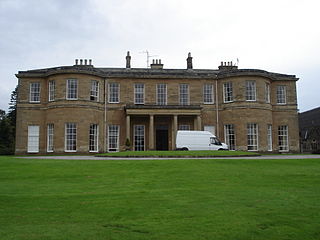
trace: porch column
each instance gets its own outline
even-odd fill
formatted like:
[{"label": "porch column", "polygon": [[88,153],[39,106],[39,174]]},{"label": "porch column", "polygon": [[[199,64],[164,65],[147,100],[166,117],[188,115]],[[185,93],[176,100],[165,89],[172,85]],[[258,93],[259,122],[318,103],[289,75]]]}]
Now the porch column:
[{"label": "porch column", "polygon": [[178,124],[178,116],[176,115],[174,115],[173,121],[173,125],[172,140],[173,140],[172,143],[172,150],[175,150],[176,146],[175,144],[176,142],[176,137],[178,126],[177,128]]},{"label": "porch column", "polygon": [[149,150],[154,150],[154,115],[150,115],[149,124]]},{"label": "porch column", "polygon": [[126,118],[126,138],[130,140],[131,142],[130,135],[130,115],[127,115]]},{"label": "porch column", "polygon": [[200,132],[201,130],[201,126],[202,128],[201,123],[201,119],[200,115],[197,115],[197,128]]}]

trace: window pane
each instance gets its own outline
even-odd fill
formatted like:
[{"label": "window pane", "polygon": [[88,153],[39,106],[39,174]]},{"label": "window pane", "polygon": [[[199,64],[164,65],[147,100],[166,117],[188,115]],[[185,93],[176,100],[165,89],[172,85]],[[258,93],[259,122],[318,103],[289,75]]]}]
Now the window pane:
[{"label": "window pane", "polygon": [[119,83],[109,83],[109,103],[119,103],[119,89],[120,91]]},{"label": "window pane", "polygon": [[157,105],[166,105],[167,103],[167,85],[165,84],[157,84]]},{"label": "window pane", "polygon": [[255,81],[246,81],[246,100],[249,101],[256,101],[256,85]]},{"label": "window pane", "polygon": [[65,126],[65,151],[75,152],[77,149],[76,150],[77,142],[77,131],[76,124],[74,123],[66,123]]},{"label": "window pane", "polygon": [[92,81],[91,82],[90,98],[90,100],[94,101],[98,101],[99,95],[99,82],[94,80]]},{"label": "window pane", "polygon": [[270,103],[270,84],[268,83],[266,83],[265,88],[265,99],[266,103]]},{"label": "window pane", "polygon": [[289,150],[288,141],[288,126],[284,125],[285,126],[279,126],[278,129],[278,135],[279,147],[279,151],[287,151]]},{"label": "window pane", "polygon": [[258,135],[257,124],[253,123],[249,123],[248,125],[247,123],[247,140],[248,150],[255,151],[259,150],[258,149]]},{"label": "window pane", "polygon": [[229,150],[235,150],[235,136],[234,125],[232,124],[227,124],[224,129],[225,131],[225,141],[229,148]]},{"label": "window pane", "polygon": [[145,139],[145,126],[143,125],[135,125],[134,128],[134,145],[135,151],[144,151]]},{"label": "window pane", "polygon": [[272,151],[272,125],[268,124],[267,129],[267,137],[268,151]]},{"label": "window pane", "polygon": [[108,128],[108,151],[119,151],[119,125],[109,125]]},{"label": "window pane", "polygon": [[213,85],[211,84],[205,84],[203,90],[203,96],[204,100],[203,98],[204,103],[211,104],[209,103],[214,103],[213,92]]},{"label": "window pane", "polygon": [[98,152],[98,125],[96,124],[92,124],[90,125],[89,134],[89,151],[92,152]]},{"label": "window pane", "polygon": [[30,83],[30,102],[40,102],[40,83]]},{"label": "window pane", "polygon": [[134,87],[134,98],[135,104],[144,104],[144,84],[135,84]]},{"label": "window pane", "polygon": [[68,79],[67,82],[67,99],[72,100],[77,99],[77,91],[78,87],[77,89],[78,84],[77,83],[77,79]]},{"label": "window pane", "polygon": [[55,99],[55,82],[56,81],[52,80],[50,81],[49,82],[49,101],[54,101]]},{"label": "window pane", "polygon": [[48,124],[47,127],[47,152],[53,152],[54,150],[54,141],[53,143],[54,135],[54,124]]},{"label": "window pane", "polygon": [[232,83],[230,82],[226,82],[228,83],[224,83],[223,88],[224,86],[224,102],[232,102],[233,100],[233,92]]},{"label": "window pane", "polygon": [[187,84],[180,84],[179,87],[179,91],[180,105],[189,105],[189,85]]},{"label": "window pane", "polygon": [[190,130],[190,125],[179,125],[178,130]]},{"label": "window pane", "polygon": [[286,86],[277,86],[277,104],[286,104]]}]

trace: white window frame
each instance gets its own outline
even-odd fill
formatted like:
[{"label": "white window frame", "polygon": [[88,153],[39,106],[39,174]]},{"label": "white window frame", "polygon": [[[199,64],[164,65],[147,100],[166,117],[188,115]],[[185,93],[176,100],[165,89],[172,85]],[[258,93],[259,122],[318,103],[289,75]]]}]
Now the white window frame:
[{"label": "white window frame", "polygon": [[160,83],[156,85],[156,104],[159,105],[167,105],[167,84],[161,83]]},{"label": "white window frame", "polygon": [[77,124],[75,123],[65,123],[65,152],[77,152]]},{"label": "white window frame", "polygon": [[142,83],[138,83],[134,84],[134,103],[137,104],[144,104],[145,102],[145,85]]},{"label": "white window frame", "polygon": [[278,138],[279,152],[287,152],[289,151],[289,147],[288,130],[288,126],[286,125],[282,125],[278,126]]},{"label": "white window frame", "polygon": [[77,100],[78,98],[78,80],[76,79],[67,79],[66,84],[66,99],[69,100]]},{"label": "white window frame", "polygon": [[284,85],[278,85],[277,88],[277,95],[276,93],[277,99],[277,104],[281,105],[285,105],[287,103],[286,94],[286,86]]},{"label": "white window frame", "polygon": [[116,82],[112,82],[114,83],[109,83],[108,86],[108,102],[111,103],[119,103],[120,101],[120,84]]},{"label": "white window frame", "polygon": [[108,152],[118,152],[119,150],[119,144],[120,126],[118,125],[108,125]]},{"label": "white window frame", "polygon": [[145,149],[145,125],[134,125],[134,150],[137,151],[144,151]]},{"label": "white window frame", "polygon": [[39,153],[39,147],[40,129],[39,125],[29,125],[28,128],[28,135],[27,152],[30,153]]},{"label": "white window frame", "polygon": [[181,124],[178,126],[178,130],[184,130],[189,131],[190,129],[190,125],[188,124]]},{"label": "white window frame", "polygon": [[258,151],[258,138],[259,140],[258,131],[258,124],[254,123],[248,123],[247,126],[247,145],[248,151]]},{"label": "white window frame", "polygon": [[228,124],[224,125],[224,131],[225,139],[225,143],[228,145],[229,149],[230,150],[236,150],[236,138],[235,129],[233,124]]},{"label": "white window frame", "polygon": [[40,99],[41,87],[40,82],[33,82],[31,83],[30,84],[30,92],[29,97],[30,103],[40,103]]},{"label": "white window frame", "polygon": [[265,83],[265,99],[266,103],[270,103],[270,83]]},{"label": "white window frame", "polygon": [[253,80],[247,80],[246,83],[246,101],[256,101],[256,82]]},{"label": "white window frame", "polygon": [[93,80],[91,81],[90,96],[90,101],[94,101],[98,102],[99,100],[99,81],[95,80]]},{"label": "white window frame", "polygon": [[188,105],[190,104],[189,97],[189,84],[179,84],[179,104],[182,105]]},{"label": "white window frame", "polygon": [[269,124],[267,126],[267,145],[268,151],[272,151],[273,150],[273,146],[271,145],[273,145],[272,140],[272,126],[273,125]]},{"label": "white window frame", "polygon": [[55,100],[55,80],[50,80],[48,83],[48,101],[50,102]]},{"label": "white window frame", "polygon": [[203,89],[203,103],[206,104],[214,104],[214,89],[213,84],[204,84]]},{"label": "white window frame", "polygon": [[232,82],[227,82],[223,83],[223,93],[224,103],[228,103],[233,102],[233,89]]},{"label": "white window frame", "polygon": [[97,124],[90,124],[89,131],[89,152],[98,152],[99,150],[99,125]]},{"label": "white window frame", "polygon": [[54,124],[50,123],[48,124],[47,125],[47,152],[54,152]]}]

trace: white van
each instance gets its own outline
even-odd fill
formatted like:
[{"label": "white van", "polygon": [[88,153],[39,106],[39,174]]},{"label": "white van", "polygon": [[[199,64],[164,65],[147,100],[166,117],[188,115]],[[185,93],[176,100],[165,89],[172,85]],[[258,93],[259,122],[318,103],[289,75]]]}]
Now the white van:
[{"label": "white van", "polygon": [[228,150],[228,145],[225,144],[220,142],[211,132],[205,131],[179,131],[181,130],[177,131],[176,142],[176,150]]}]

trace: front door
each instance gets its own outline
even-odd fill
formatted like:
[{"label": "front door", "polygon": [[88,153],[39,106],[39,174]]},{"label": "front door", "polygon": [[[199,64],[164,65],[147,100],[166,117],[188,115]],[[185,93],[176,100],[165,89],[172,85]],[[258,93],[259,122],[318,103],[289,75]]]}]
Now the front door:
[{"label": "front door", "polygon": [[157,126],[156,127],[156,150],[168,150],[168,125],[159,125]]}]

